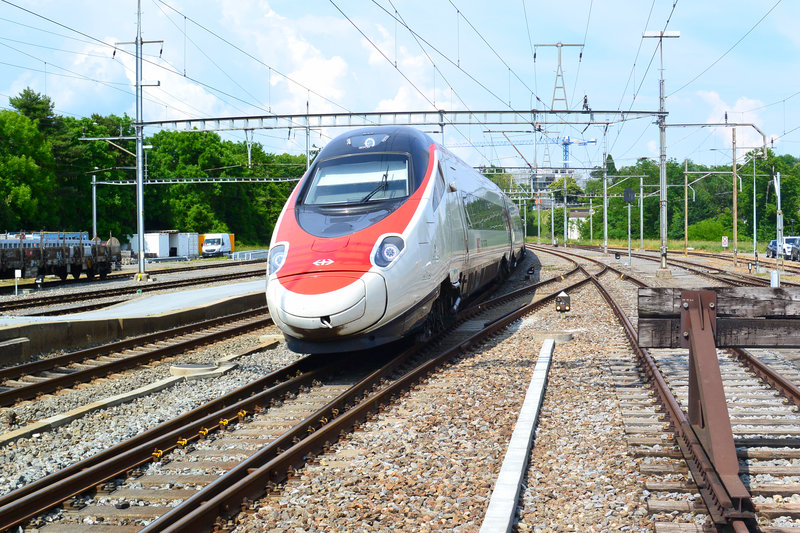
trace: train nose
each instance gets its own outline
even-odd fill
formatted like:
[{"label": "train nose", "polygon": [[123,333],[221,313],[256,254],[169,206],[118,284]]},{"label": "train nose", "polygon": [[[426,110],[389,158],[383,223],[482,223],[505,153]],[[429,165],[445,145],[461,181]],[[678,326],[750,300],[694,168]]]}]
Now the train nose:
[{"label": "train nose", "polygon": [[[270,312],[277,325],[295,337],[318,341],[332,339],[342,335],[349,335],[364,330],[382,318],[386,309],[387,292],[384,279],[380,274],[369,272],[365,273],[337,273],[307,274],[271,280],[267,287]],[[319,291],[326,286],[337,286],[341,288],[326,292]]]}]

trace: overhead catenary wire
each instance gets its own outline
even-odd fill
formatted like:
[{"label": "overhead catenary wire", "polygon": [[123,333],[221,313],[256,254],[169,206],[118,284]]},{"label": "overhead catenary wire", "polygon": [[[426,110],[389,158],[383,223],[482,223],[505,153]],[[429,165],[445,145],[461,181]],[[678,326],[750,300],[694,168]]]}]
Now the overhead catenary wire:
[{"label": "overhead catenary wire", "polygon": [[[477,29],[467,17],[462,13],[461,15],[464,20],[501,62],[513,75],[537,100],[543,103],[541,99],[535,93],[503,58],[486,39]],[[454,4],[453,0],[448,0],[451,5],[458,11],[458,7]]]},{"label": "overhead catenary wire", "polygon": [[[435,70],[439,72],[446,84],[447,83],[451,90],[451,94],[455,94],[459,101],[464,105],[465,109],[469,110],[469,107],[460,95],[454,89],[451,83],[447,79],[422,45],[414,33],[411,34],[413,38]],[[471,142],[467,136],[456,127],[451,125],[451,126],[455,128],[470,144],[481,156],[488,160]],[[403,24],[407,29],[408,26],[391,0],[388,1]],[[397,65],[395,61],[395,69]]]},{"label": "overhead catenary wire", "polygon": [[[630,107],[628,108],[629,112],[633,108],[637,95],[639,94],[652,65],[659,48],[656,45],[646,68],[639,85],[635,92],[634,92]],[[669,14],[666,21],[663,26],[662,33],[666,31],[673,16],[679,0],[674,0]],[[617,135],[615,137],[609,150],[611,152],[619,139],[624,127],[624,123],[617,131]],[[625,153],[627,153],[641,139],[645,132],[643,132]]]},{"label": "overhead catenary wire", "polygon": [[210,29],[178,10],[163,0],[156,0],[171,10],[183,17],[194,25],[218,39],[266,68],[299,87],[308,91],[312,94],[342,110],[349,113],[352,111],[301,83],[290,76],[267,64],[257,57]]},{"label": "overhead catenary wire", "polygon": [[[41,19],[82,36],[102,45],[130,56],[135,56],[132,52],[119,48],[100,39],[79,30],[66,25],[14,3],[9,0],[0,0],[2,2]],[[227,97],[266,112],[269,112],[258,104],[254,104],[234,95],[213,86],[198,79],[189,76],[185,76],[186,79],[203,87],[213,92]],[[148,60],[142,61],[162,70],[179,76],[184,77],[181,72],[173,68],[168,68],[161,64]],[[297,123],[298,128],[306,125]],[[170,6],[165,3],[164,5]]]},{"label": "overhead catenary wire", "polygon": [[[161,7],[156,0],[152,0],[154,5],[159,9],[170,22],[184,37],[184,43],[188,40],[212,64],[230,81],[255,101],[258,101],[258,98],[247,90],[224,69],[205,52],[193,39],[189,38],[185,30],[181,29],[179,25],[173,21]],[[184,45],[184,65],[183,76],[186,77],[186,71],[185,60],[186,54]],[[184,15],[184,21],[187,19]]]},{"label": "overhead catenary wire", "polygon": [[580,76],[580,72],[582,63],[582,57],[584,49],[586,44],[591,18],[593,4],[593,0],[590,0],[586,23],[583,40],[581,42],[585,45],[581,47],[580,52],[578,64],[576,72],[575,80],[573,86],[573,93],[571,99],[574,106],[575,100],[575,91],[577,90],[578,82]]},{"label": "overhead catenary wire", "polygon": [[783,0],[777,0],[773,6],[741,37],[727,50],[702,71],[690,80],[666,96],[669,97],[681,91],[693,83],[717,64],[735,48],[758,26],[770,15],[781,2]]}]

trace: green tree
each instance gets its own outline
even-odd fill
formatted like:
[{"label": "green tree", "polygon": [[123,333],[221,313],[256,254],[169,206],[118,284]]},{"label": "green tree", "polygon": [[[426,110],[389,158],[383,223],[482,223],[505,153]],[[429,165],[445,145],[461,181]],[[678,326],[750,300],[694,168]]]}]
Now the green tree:
[{"label": "green tree", "polygon": [[9,98],[10,105],[20,113],[33,121],[38,121],[37,126],[42,133],[46,135],[50,133],[55,126],[56,118],[54,111],[54,104],[50,98],[34,91],[30,87],[26,87],[18,96]]},{"label": "green tree", "polygon": [[0,229],[11,230],[54,229],[55,219],[53,208],[54,201],[54,177],[52,171],[53,163],[49,145],[37,128],[35,123],[25,116],[14,111],[0,110]]}]

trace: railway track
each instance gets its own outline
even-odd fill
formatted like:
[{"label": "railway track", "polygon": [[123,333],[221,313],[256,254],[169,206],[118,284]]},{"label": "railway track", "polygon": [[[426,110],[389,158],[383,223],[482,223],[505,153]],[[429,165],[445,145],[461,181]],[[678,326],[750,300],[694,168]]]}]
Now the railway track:
[{"label": "railway track", "polygon": [[[384,349],[369,356],[385,363],[378,369],[362,367],[354,360],[329,359],[325,367],[319,363],[326,358],[308,358],[233,394],[160,426],[125,443],[0,498],[0,528],[18,525],[66,501],[58,514],[70,523],[101,519],[108,531],[138,529],[147,522],[149,531],[180,531],[229,527],[231,517],[240,509],[249,509],[255,499],[275,489],[302,464],[337,440],[341,432],[350,430],[453,357],[474,346],[537,307],[553,300],[563,290],[570,290],[589,281],[586,275],[574,284],[568,280],[578,274],[578,269],[472,307],[462,312],[458,324],[432,342],[390,354]],[[535,290],[555,285],[555,292],[531,302]],[[159,509],[160,502],[183,500],[174,507]],[[99,486],[112,492],[103,495],[93,491]],[[33,525],[42,525],[46,519],[34,519]],[[144,510],[146,501],[156,504]]]},{"label": "railway track", "polygon": [[[734,286],[770,286],[770,280],[747,274],[740,273],[709,266],[696,264],[686,260],[676,259],[674,255],[667,259],[667,264],[679,267],[696,275],[718,282],[722,282]],[[657,262],[660,261],[660,256],[656,256],[643,253],[632,253],[631,257]],[[601,250],[597,247],[591,246],[576,246],[576,248],[597,251]],[[782,284],[789,286],[800,286],[800,284],[783,280]]]},{"label": "railway track", "polygon": [[[44,518],[33,518],[32,525],[45,525],[46,521],[57,517],[66,523],[48,526],[52,532],[75,523],[103,522],[112,531],[181,531],[189,529],[229,529],[237,524],[236,510],[254,510],[256,498],[266,493],[280,494],[283,478],[298,476],[298,466],[324,450],[344,431],[361,423],[412,385],[397,369],[426,367],[421,375],[427,375],[443,361],[438,358],[451,349],[464,350],[481,342],[472,333],[487,326],[498,327],[532,310],[520,300],[523,293],[511,293],[504,302],[489,301],[469,310],[486,314],[465,316],[449,337],[403,361],[394,358],[394,369],[361,389],[367,405],[350,402],[341,410],[330,401],[345,396],[348,390],[325,387],[350,385],[360,377],[355,375],[335,381],[306,381],[305,390],[293,389],[292,396],[278,395],[273,408],[269,408],[272,399],[240,417],[236,411],[210,414],[204,425],[175,433],[160,445],[151,443],[141,449],[140,465],[124,468],[101,482],[94,479],[80,492],[62,499],[63,507]],[[686,392],[686,351],[637,349],[637,359],[629,357],[624,346],[609,364],[623,413],[629,447],[641,463],[639,474],[649,495],[648,506],[659,532],[701,531],[709,524],[706,517],[715,513],[706,502],[708,490],[691,482],[701,478],[696,465],[703,462],[684,452],[696,448],[697,443],[686,445],[685,422],[681,419]],[[752,517],[739,517],[728,525],[737,531],[792,532],[797,512],[792,495],[800,492],[795,480],[800,476],[800,454],[795,444],[800,428],[796,408],[783,402],[774,388],[742,364],[736,354],[726,355],[720,351],[726,388],[730,382],[729,405],[744,483],[751,489]],[[577,294],[591,289],[578,289],[569,279],[581,276],[580,285],[599,285],[610,300],[613,293],[628,339],[635,339],[636,288],[647,284],[605,264],[592,275],[582,266],[547,281],[557,287],[551,297],[563,290]],[[761,360],[781,373],[773,379],[790,387],[799,377],[790,375],[795,363],[773,351],[758,351]],[[298,432],[290,440],[281,429],[292,425]],[[0,519],[9,508],[0,499]],[[165,503],[173,498],[184,501],[175,507]],[[18,496],[26,501],[38,490]],[[49,485],[60,488],[62,482],[55,478]],[[662,387],[653,388],[649,383],[662,381]],[[249,431],[244,423],[250,420],[255,424]],[[318,436],[322,441],[314,444],[310,436]],[[95,466],[86,465],[80,470],[96,470]],[[74,478],[66,486],[78,487]],[[352,411],[356,419],[344,420]],[[283,438],[284,447],[273,444]]]},{"label": "railway track", "polygon": [[[635,330],[628,315],[637,308],[630,290],[621,293],[618,284],[614,290],[620,299],[627,301],[627,312],[602,288],[607,300],[614,305],[639,358],[638,366],[623,358],[617,358],[611,366],[623,413],[628,444],[642,460],[640,472],[646,480],[645,489],[651,493],[647,508],[653,517],[679,516],[677,523],[656,522],[656,532],[684,532],[706,530],[709,526],[701,527],[708,515],[735,531],[761,531],[771,533],[799,532],[800,506],[795,503],[800,487],[795,480],[800,476],[800,412],[800,390],[796,385],[800,380],[798,367],[774,351],[758,350],[761,359],[746,349],[717,350],[740,471],[740,477],[750,493],[736,512],[714,481],[717,475],[688,424],[684,411],[688,400],[689,362],[686,350],[646,350],[638,347]],[[646,286],[642,281],[627,278],[639,287]]]},{"label": "railway track", "polygon": [[0,369],[0,407],[6,407],[21,401],[35,398],[40,395],[74,387],[78,384],[143,365],[217,341],[270,325],[272,321],[267,315],[266,307],[252,310],[128,339],[16,366]]},{"label": "railway track", "polygon": [[[246,261],[229,261],[225,263],[213,263],[180,267],[161,268],[148,271],[150,275],[156,275],[200,271],[204,270],[261,264],[266,264],[266,259],[257,259]],[[95,281],[82,278],[80,279],[69,279],[62,281],[58,279],[46,280],[42,283],[29,282],[19,283],[16,287],[12,285],[8,285],[0,286],[0,295],[11,294],[18,290],[34,290],[64,287],[69,287],[75,285],[79,286],[86,282]],[[132,279],[136,276],[136,273],[127,272],[125,273],[110,273],[102,283],[117,281],[122,281]]]},{"label": "railway track", "polygon": [[64,309],[42,311],[35,314],[39,316],[72,313],[91,310],[111,305],[120,301],[110,299],[141,293],[179,288],[201,284],[228,281],[264,276],[263,268],[237,272],[194,278],[132,286],[102,289],[75,293],[28,297],[0,302],[0,313],[6,313],[11,311],[49,306],[102,299],[105,303],[94,303],[78,307],[74,306]]}]

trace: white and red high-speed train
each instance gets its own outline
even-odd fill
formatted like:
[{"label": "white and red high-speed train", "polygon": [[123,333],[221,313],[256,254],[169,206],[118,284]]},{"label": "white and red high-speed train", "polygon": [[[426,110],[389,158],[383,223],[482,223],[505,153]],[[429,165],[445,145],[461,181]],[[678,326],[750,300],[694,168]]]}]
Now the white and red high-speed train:
[{"label": "white and red high-speed train", "polygon": [[302,353],[325,353],[361,349],[386,343],[416,332],[426,335],[448,321],[462,303],[488,282],[507,275],[524,253],[524,231],[517,207],[497,186],[425,134],[411,127],[375,127],[359,129],[335,138],[319,154],[289,198],[277,222],[270,247],[266,297],[272,319],[283,332],[291,350]]}]

